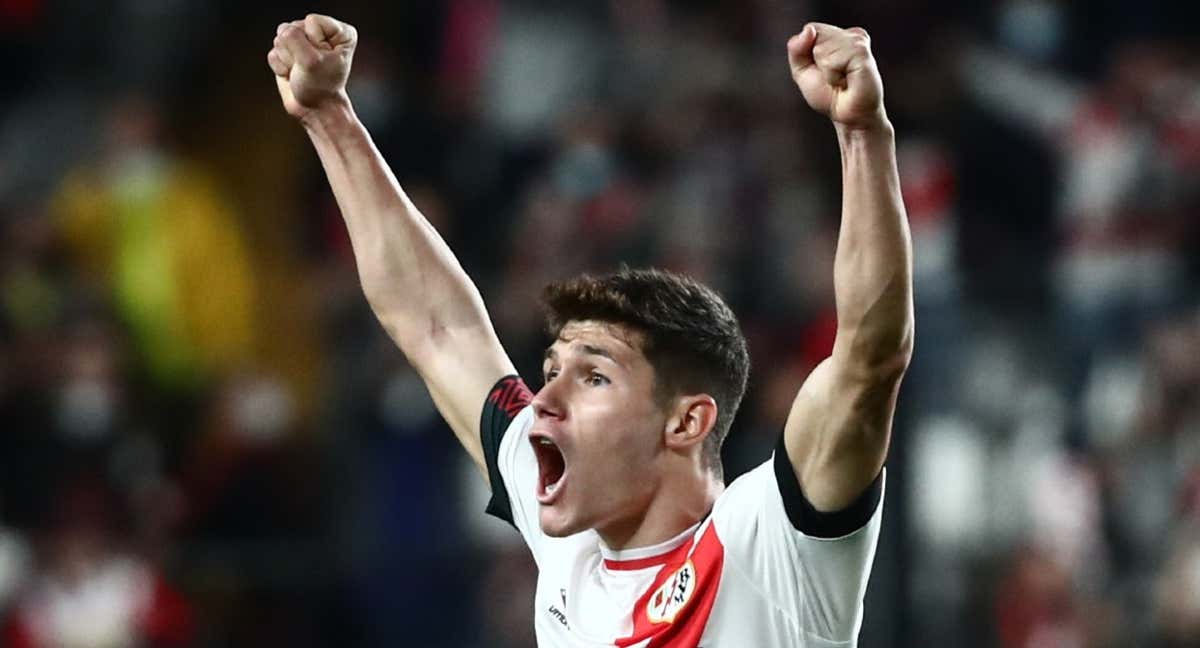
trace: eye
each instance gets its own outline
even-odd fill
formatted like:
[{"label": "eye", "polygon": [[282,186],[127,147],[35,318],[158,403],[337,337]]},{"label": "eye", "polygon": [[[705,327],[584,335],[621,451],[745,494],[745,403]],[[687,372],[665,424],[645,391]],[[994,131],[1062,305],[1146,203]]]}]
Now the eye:
[{"label": "eye", "polygon": [[600,386],[610,384],[611,381],[604,375],[594,372],[590,372],[585,381],[591,386]]},{"label": "eye", "polygon": [[544,382],[548,383],[554,379],[558,374],[558,369],[549,369],[544,374]]}]

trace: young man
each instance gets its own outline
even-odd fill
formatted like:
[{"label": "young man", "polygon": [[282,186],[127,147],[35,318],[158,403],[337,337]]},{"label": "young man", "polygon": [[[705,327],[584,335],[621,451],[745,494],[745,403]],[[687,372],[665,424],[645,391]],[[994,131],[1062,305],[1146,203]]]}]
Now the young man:
[{"label": "young man", "polygon": [[844,207],[834,270],[839,329],[832,354],[813,371],[799,391],[772,459],[724,487],[718,451],[744,391],[748,365],[745,343],[732,313],[714,292],[686,278],[651,270],[575,279],[549,287],[545,296],[555,340],[545,354],[545,386],[535,395],[523,384],[498,341],[478,292],[439,236],[408,200],[354,114],[344,89],[357,39],[355,28],[322,15],[280,25],[268,59],[286,110],[303,124],[322,161],[349,230],[364,292],[381,323],[423,378],[440,411],[493,489],[489,511],[516,525],[530,547],[540,570],[535,606],[535,628],[541,646],[843,646],[856,644],[865,589],[879,531],[885,459],[897,391],[913,342],[910,242],[897,179],[893,132],[882,103],[882,86],[865,31],[811,23],[786,44],[793,77],[810,106],[832,118],[841,144]]}]

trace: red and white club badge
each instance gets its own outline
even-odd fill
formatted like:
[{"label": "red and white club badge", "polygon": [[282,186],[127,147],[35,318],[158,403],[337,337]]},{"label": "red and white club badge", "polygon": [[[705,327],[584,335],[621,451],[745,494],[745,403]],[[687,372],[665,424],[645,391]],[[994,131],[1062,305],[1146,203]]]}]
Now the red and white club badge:
[{"label": "red and white club badge", "polygon": [[696,590],[696,571],[692,561],[688,561],[667,578],[648,600],[646,609],[647,619],[653,623],[673,622],[676,617],[686,606],[691,599]]}]

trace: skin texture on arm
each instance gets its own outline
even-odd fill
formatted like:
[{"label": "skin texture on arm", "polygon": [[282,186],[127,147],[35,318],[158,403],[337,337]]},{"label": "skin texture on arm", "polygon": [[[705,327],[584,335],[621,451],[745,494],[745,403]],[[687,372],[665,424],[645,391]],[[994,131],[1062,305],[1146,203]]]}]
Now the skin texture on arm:
[{"label": "skin texture on arm", "polygon": [[268,57],[286,111],[301,122],[318,154],[348,229],[363,290],[376,317],[422,377],[436,405],[485,478],[487,474],[478,429],[480,413],[489,389],[502,377],[516,372],[498,340],[478,291],[444,241],[408,198],[353,111],[345,90],[357,37],[354,27],[328,17],[312,14],[303,20],[281,24]]},{"label": "skin texture on arm", "polygon": [[812,23],[787,43],[792,74],[810,107],[829,116],[836,127],[842,158],[843,204],[834,271],[838,327],[833,352],[809,375],[792,405],[785,427],[785,442],[791,462],[807,498],[817,510],[833,511],[851,504],[879,474],[886,456],[898,389],[912,353],[914,326],[912,295],[911,240],[899,186],[893,130],[882,105],[882,84],[865,31]]}]

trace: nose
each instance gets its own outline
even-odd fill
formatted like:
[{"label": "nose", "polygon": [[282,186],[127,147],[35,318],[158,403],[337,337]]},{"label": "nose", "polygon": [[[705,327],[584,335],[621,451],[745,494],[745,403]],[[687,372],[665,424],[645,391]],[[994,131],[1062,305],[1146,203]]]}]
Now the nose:
[{"label": "nose", "polygon": [[552,380],[536,393],[531,402],[535,413],[535,418],[553,418],[562,419],[565,411],[561,396],[560,381]]}]

